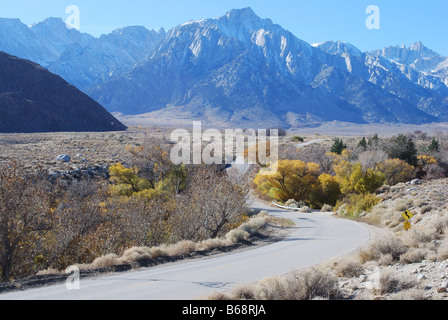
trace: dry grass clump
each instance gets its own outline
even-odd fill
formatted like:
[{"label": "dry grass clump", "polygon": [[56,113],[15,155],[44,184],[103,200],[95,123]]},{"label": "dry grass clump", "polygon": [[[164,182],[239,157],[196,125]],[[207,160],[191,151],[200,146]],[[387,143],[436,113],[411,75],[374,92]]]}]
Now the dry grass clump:
[{"label": "dry grass clump", "polygon": [[440,261],[447,260],[448,258],[448,237],[441,242],[437,250],[437,259]]},{"label": "dry grass clump", "polygon": [[211,299],[230,300],[286,300],[304,300],[327,299],[336,299],[342,296],[338,285],[338,280],[334,275],[323,270],[313,268],[308,270],[291,273],[287,275],[278,277],[267,278],[252,286],[248,286],[237,288],[228,295],[218,294],[211,296]]},{"label": "dry grass clump", "polygon": [[238,228],[233,230],[232,230],[226,234],[225,238],[231,243],[237,243],[246,240],[250,237],[250,233],[242,229]]},{"label": "dry grass clump", "polygon": [[414,201],[411,199],[400,199],[394,202],[394,210],[399,212],[403,212],[408,209],[414,205]]},{"label": "dry grass clump", "polygon": [[420,262],[426,259],[431,253],[431,251],[427,249],[415,248],[411,248],[404,254],[400,257],[400,262],[407,264],[410,264]]},{"label": "dry grass clump", "polygon": [[51,275],[60,274],[64,274],[64,271],[52,268],[47,268],[49,269],[39,271],[35,274],[39,276],[42,275]]},{"label": "dry grass clump", "polygon": [[319,297],[327,299],[336,299],[341,296],[337,278],[331,273],[318,269],[309,269],[304,271],[292,273],[277,284],[274,282],[274,286],[271,287],[272,281],[263,282],[258,285],[256,297],[260,299],[273,300],[311,300]]},{"label": "dry grass clump", "polygon": [[410,289],[406,289],[399,292],[392,296],[393,301],[394,300],[403,301],[417,301],[428,300],[428,299],[425,295],[425,289],[412,288]]},{"label": "dry grass clump", "polygon": [[407,252],[408,248],[403,242],[402,240],[396,237],[389,236],[385,238],[377,240],[371,243],[367,248],[360,251],[359,256],[362,264],[369,261],[376,261],[381,263],[379,264],[389,264],[398,261],[403,254]]},{"label": "dry grass clump", "polygon": [[365,269],[363,265],[358,261],[350,259],[346,259],[336,264],[336,265],[333,270],[336,276],[341,277],[350,278],[354,277],[358,277],[363,273]]},{"label": "dry grass clump", "polygon": [[434,208],[430,205],[424,205],[426,206],[422,206],[420,209],[420,214],[422,214],[422,215],[426,213],[431,212],[433,209]]},{"label": "dry grass clump", "polygon": [[188,253],[193,251],[197,248],[197,244],[195,242],[187,240],[184,240],[171,245],[166,245],[162,247],[165,250],[161,250],[165,252],[170,256],[180,256]]},{"label": "dry grass clump", "polygon": [[397,276],[393,271],[388,270],[380,273],[378,284],[378,288],[377,288],[375,293],[383,295],[383,294],[399,292],[403,290],[411,289],[416,286],[416,282],[405,278]]},{"label": "dry grass clump", "polygon": [[281,277],[267,278],[260,281],[255,288],[254,297],[258,300],[296,300],[295,296],[297,292],[294,288],[295,285],[293,279],[293,274],[287,276]]},{"label": "dry grass clump", "polygon": [[448,215],[447,215],[436,218],[432,221],[430,226],[435,232],[436,233],[440,235],[448,235]]},{"label": "dry grass clump", "polygon": [[103,256],[94,260],[90,265],[84,265],[78,266],[83,269],[98,268],[106,268],[111,267],[115,265],[120,265],[120,258],[118,255],[114,254],[110,254]]},{"label": "dry grass clump", "polygon": [[252,218],[248,221],[240,226],[238,229],[249,234],[249,236],[256,234],[256,233],[266,225],[267,221],[267,215],[263,215],[263,213],[260,215],[258,215]]},{"label": "dry grass clump", "polygon": [[231,295],[231,299],[236,300],[256,300],[256,285],[243,285],[238,287],[233,290]]},{"label": "dry grass clump", "polygon": [[303,206],[300,208],[300,212],[305,213],[309,213],[311,212],[311,208],[307,206]]},{"label": "dry grass clump", "polygon": [[423,199],[419,198],[414,201],[414,205],[416,208],[420,208],[424,206],[428,205],[428,203],[426,199]]},{"label": "dry grass clump", "polygon": [[333,212],[333,206],[326,204],[324,204],[321,210],[321,212]]},{"label": "dry grass clump", "polygon": [[425,227],[419,227],[417,226],[403,234],[402,238],[405,243],[410,246],[415,248],[419,248],[423,247],[427,244],[432,242],[434,240],[438,240],[440,236],[436,233],[434,229]]},{"label": "dry grass clump", "polygon": [[366,220],[376,225],[381,226],[385,226],[391,229],[393,229],[400,225],[402,219],[401,215],[406,209],[402,208],[409,208],[409,206],[412,202],[412,200],[406,199],[400,199],[393,202],[392,203],[388,201],[382,202],[375,206],[365,217]]},{"label": "dry grass clump", "polygon": [[291,219],[276,217],[272,216],[268,216],[264,218],[268,224],[274,225],[279,227],[283,227],[288,228],[286,227],[291,227],[295,226],[295,224]]}]

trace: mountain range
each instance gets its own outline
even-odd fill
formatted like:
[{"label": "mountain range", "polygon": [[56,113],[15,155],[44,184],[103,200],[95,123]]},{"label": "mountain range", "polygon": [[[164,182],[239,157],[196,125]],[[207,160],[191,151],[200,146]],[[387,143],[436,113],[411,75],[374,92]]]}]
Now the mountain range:
[{"label": "mountain range", "polygon": [[125,115],[137,115],[167,123],[176,119],[201,120],[209,124],[228,126],[280,126],[291,127],[316,126],[323,122],[336,120],[357,123],[401,123],[418,124],[448,120],[448,59],[427,48],[420,41],[408,48],[404,46],[390,47],[371,52],[362,52],[352,45],[341,41],[330,41],[318,44],[309,44],[270,20],[261,18],[250,8],[232,10],[218,18],[187,22],[170,30],[150,31],[143,27],[125,27],[97,38],[67,28],[61,19],[51,18],[32,26],[27,26],[15,19],[0,19],[0,50],[38,63],[80,89],[106,108],[110,112]]}]

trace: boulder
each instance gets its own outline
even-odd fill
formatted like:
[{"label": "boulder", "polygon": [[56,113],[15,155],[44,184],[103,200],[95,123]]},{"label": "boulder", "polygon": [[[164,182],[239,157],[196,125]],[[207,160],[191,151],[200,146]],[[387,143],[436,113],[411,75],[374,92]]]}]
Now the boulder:
[{"label": "boulder", "polygon": [[59,155],[56,160],[62,162],[69,162],[71,161],[71,157],[65,154],[61,154],[63,155]]}]

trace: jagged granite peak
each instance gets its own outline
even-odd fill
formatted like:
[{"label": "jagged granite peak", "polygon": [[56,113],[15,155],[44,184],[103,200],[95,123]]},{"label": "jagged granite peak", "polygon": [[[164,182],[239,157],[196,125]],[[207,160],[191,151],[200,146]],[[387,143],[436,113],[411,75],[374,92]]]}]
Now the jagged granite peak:
[{"label": "jagged granite peak", "polygon": [[413,51],[417,51],[424,55],[426,57],[435,55],[436,53],[425,46],[424,45],[421,41],[419,41],[414,43],[413,43],[409,49],[409,50]]},{"label": "jagged granite peak", "polygon": [[67,28],[65,23],[59,18],[49,18],[41,22],[28,27],[18,19],[14,19],[0,18],[0,50],[19,57],[33,61],[45,67],[56,61],[65,49],[73,43],[79,43],[83,45],[89,42],[94,37],[87,34],[83,34],[76,30]]},{"label": "jagged granite peak", "polygon": [[124,125],[105,110],[102,106],[58,76],[51,73],[39,65],[30,61],[21,59],[2,52],[0,52],[0,115],[0,133],[22,133],[63,131],[67,132],[104,131],[119,131],[127,129]]},{"label": "jagged granite peak", "polygon": [[268,28],[273,25],[272,21],[269,19],[263,19],[258,16],[249,6],[248,8],[238,9],[233,9],[228,12],[223,16],[217,19],[214,19],[219,25],[221,29],[226,35],[231,36],[243,41],[245,40],[244,33],[251,32],[259,30],[263,28]]},{"label": "jagged granite peak", "polygon": [[293,34],[274,23],[269,19],[263,19],[257,16],[251,8],[232,10],[220,18],[194,21],[173,28],[156,52],[152,58],[175,56],[178,62],[189,60],[193,63],[204,65],[206,69],[223,63],[229,59],[233,59],[243,52],[253,54],[258,53],[264,56],[266,64],[280,68],[282,72],[301,77],[304,82],[312,82],[312,72],[310,68],[312,58],[319,59],[320,52],[307,43],[297,38]]},{"label": "jagged granite peak", "polygon": [[360,56],[363,54],[358,48],[351,44],[346,42],[340,41],[326,41],[326,42],[314,44],[312,46],[320,49],[328,53],[340,55],[346,53],[355,56]]},{"label": "jagged granite peak", "polygon": [[404,45],[400,46],[392,46],[388,47],[368,53],[370,55],[379,58],[383,58],[396,64],[396,68],[400,70],[410,81],[424,88],[432,90],[443,95],[446,95],[448,91],[448,73],[444,69],[444,64],[447,58],[440,55],[436,52],[428,48],[420,41],[413,44],[408,48]]},{"label": "jagged granite peak", "polygon": [[152,54],[158,44],[163,40],[166,35],[166,30],[162,27],[159,31],[151,30],[141,26],[130,26],[117,29],[110,33],[100,37],[99,41],[107,41],[117,48],[128,52],[134,61],[139,62],[143,61],[147,56]]},{"label": "jagged granite peak", "polygon": [[[79,32],[78,30],[68,28],[65,22],[60,18],[47,18],[47,19],[31,26],[31,30],[43,44],[52,50],[56,57],[59,57],[67,48],[73,44],[78,44],[82,46],[85,46],[95,38],[88,34]],[[47,63],[53,62],[52,60]]]},{"label": "jagged granite peak", "polygon": [[399,46],[392,46],[386,47],[382,49],[374,51],[369,53],[375,56],[381,56],[389,60],[402,64],[409,66],[414,69],[421,72],[430,72],[437,67],[440,63],[447,58],[440,55],[432,50],[428,48],[420,41],[419,41],[411,45],[408,49],[405,45]]},{"label": "jagged granite peak", "polygon": [[82,33],[77,30],[72,28],[68,28],[65,22],[61,18],[51,17],[32,25],[30,29],[39,37],[43,37],[52,42],[62,41],[67,42],[71,42],[86,43],[95,38],[87,33]]},{"label": "jagged granite peak", "polygon": [[66,80],[82,90],[105,81],[110,78],[124,74],[137,64],[142,63],[146,58],[151,56],[158,44],[165,38],[166,34],[164,28],[158,31],[150,30],[144,27],[136,26],[131,26],[118,29],[108,34],[99,37],[92,40],[85,45],[75,43],[67,48],[56,61],[49,66],[49,70],[61,76]]},{"label": "jagged granite peak", "polygon": [[19,57],[44,64],[51,60],[53,60],[57,58],[55,54],[52,50],[42,43],[41,39],[34,34],[29,27],[17,19],[0,18],[0,50]]},{"label": "jagged granite peak", "polygon": [[206,20],[215,23],[224,34],[229,37],[234,38],[241,42],[255,44],[260,47],[273,46],[283,51],[290,49],[306,50],[308,54],[312,54],[313,49],[309,44],[301,40],[268,18],[261,18],[250,8],[236,9],[231,10],[226,14],[218,19]]},{"label": "jagged granite peak", "polygon": [[30,28],[32,30],[39,33],[40,32],[50,31],[52,32],[57,29],[61,29],[62,27],[67,28],[66,23],[61,19],[63,18],[54,17],[50,17],[43,20],[44,21],[37,22],[31,25]]},{"label": "jagged granite peak", "polygon": [[244,21],[254,21],[267,20],[271,20],[269,19],[261,19],[254,11],[251,7],[245,7],[247,8],[236,9],[232,9],[228,11],[225,15],[221,17],[221,19],[225,17],[230,20],[237,19],[235,20]]},{"label": "jagged granite peak", "polygon": [[444,78],[447,85],[448,87],[448,58],[447,58],[441,62],[433,71],[433,73],[438,75],[443,78]]},{"label": "jagged granite peak", "polygon": [[425,58],[432,57],[438,55],[437,53],[432,50],[428,48],[420,41],[414,43],[408,48],[404,44],[400,46],[391,46],[378,50],[372,52],[377,55],[381,55],[386,58],[391,59],[402,60],[403,62],[410,59],[419,58]]},{"label": "jagged granite peak", "polygon": [[24,24],[18,19],[0,19],[0,50],[19,57],[33,61],[47,68],[79,88],[84,89],[88,86],[93,85],[106,80],[110,77],[119,75],[131,69],[134,65],[143,61],[152,54],[157,45],[166,35],[164,28],[158,31],[148,30],[144,27],[132,26],[118,29],[109,34],[96,38],[86,33],[82,33],[75,29],[69,29],[61,18],[48,18],[41,22],[28,26]]},{"label": "jagged granite peak", "polygon": [[124,42],[127,40],[144,42],[145,38],[149,36],[154,36],[163,37],[167,34],[164,28],[162,28],[158,31],[153,30],[149,30],[145,27],[141,26],[126,26],[128,27],[123,27],[112,31],[111,33],[103,35],[99,38],[112,38],[116,40],[116,42]]}]

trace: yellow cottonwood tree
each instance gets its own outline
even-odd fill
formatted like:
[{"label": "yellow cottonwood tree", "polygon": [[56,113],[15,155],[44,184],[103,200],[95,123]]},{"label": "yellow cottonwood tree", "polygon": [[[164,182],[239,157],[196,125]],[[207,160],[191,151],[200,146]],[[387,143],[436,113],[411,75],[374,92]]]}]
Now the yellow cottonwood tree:
[{"label": "yellow cottonwood tree", "polygon": [[111,187],[111,194],[115,196],[130,196],[136,193],[151,189],[151,185],[148,180],[138,177],[138,168],[125,168],[121,163],[117,163],[109,168],[110,175],[111,177],[111,181],[117,183]]},{"label": "yellow cottonwood tree", "polygon": [[311,191],[310,196],[310,203],[311,207],[316,208],[322,208],[323,205],[327,204],[333,206],[336,204],[341,194],[339,183],[337,179],[333,176],[328,174],[323,174],[318,177],[319,182],[318,186]]},{"label": "yellow cottonwood tree", "polygon": [[271,198],[281,201],[285,201],[292,199],[299,201],[302,200],[308,200],[311,191],[318,186],[320,172],[319,165],[314,163],[308,163],[298,160],[280,160],[278,163],[278,170],[275,175],[267,176],[262,176],[259,174],[254,181],[260,191],[264,193],[269,194]]},{"label": "yellow cottonwood tree", "polygon": [[413,179],[415,175],[415,168],[404,161],[399,159],[387,159],[376,166],[377,170],[381,171],[385,176],[385,181],[388,185],[392,186],[397,184],[400,182],[405,182]]},{"label": "yellow cottonwood tree", "polygon": [[375,192],[378,188],[382,186],[385,179],[385,175],[381,172],[377,170],[369,169],[363,172],[361,163],[352,164],[347,161],[342,161],[335,167],[336,177],[339,181],[342,194],[346,195],[349,194],[362,194],[371,193]]}]

